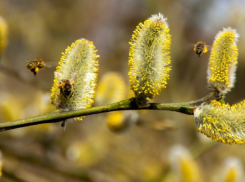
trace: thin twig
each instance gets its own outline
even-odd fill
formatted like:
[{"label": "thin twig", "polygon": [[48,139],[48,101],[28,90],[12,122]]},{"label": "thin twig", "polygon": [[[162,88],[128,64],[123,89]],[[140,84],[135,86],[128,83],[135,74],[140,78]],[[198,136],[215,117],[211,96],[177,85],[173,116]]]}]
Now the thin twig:
[{"label": "thin twig", "polygon": [[47,123],[53,123],[62,121],[66,119],[72,118],[89,115],[102,113],[107,112],[123,110],[158,110],[173,111],[178,112],[189,115],[193,115],[193,112],[194,106],[197,106],[204,102],[208,102],[212,100],[216,100],[220,98],[219,94],[215,93],[210,93],[205,97],[201,99],[195,101],[179,103],[152,103],[148,106],[143,108],[138,108],[133,98],[114,103],[104,106],[92,107],[90,108],[64,112],[58,110],[38,116],[9,122],[5,122],[0,124],[0,132],[13,129],[18,128],[34,125],[42,124]]}]

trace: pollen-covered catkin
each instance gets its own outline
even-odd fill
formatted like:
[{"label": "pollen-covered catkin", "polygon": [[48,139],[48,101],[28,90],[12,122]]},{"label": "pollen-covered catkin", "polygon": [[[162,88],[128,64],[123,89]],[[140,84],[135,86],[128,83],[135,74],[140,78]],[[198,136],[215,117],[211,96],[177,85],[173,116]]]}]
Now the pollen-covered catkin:
[{"label": "pollen-covered catkin", "polygon": [[0,55],[5,47],[6,47],[7,43],[8,31],[8,27],[6,22],[3,17],[0,16]]},{"label": "pollen-covered catkin", "polygon": [[[98,63],[97,59],[99,56],[95,53],[97,52],[92,42],[84,39],[80,39],[76,41],[70,46],[66,49],[61,58],[59,64],[56,69],[53,87],[52,86],[51,93],[51,103],[56,106],[56,108],[64,111],[75,110],[83,108],[90,108],[94,100],[96,86],[98,67]],[[78,120],[81,118],[77,118]]]},{"label": "pollen-covered catkin", "polygon": [[194,110],[194,114],[195,122],[198,128],[198,131],[202,133],[216,141],[224,143],[233,144],[231,143],[243,144],[245,141],[245,101],[235,104],[231,106],[228,104],[223,104],[217,101],[213,100],[210,104],[203,104],[199,106]]},{"label": "pollen-covered catkin", "polygon": [[208,84],[209,88],[213,91],[218,91],[222,93],[223,94],[225,94],[231,90],[234,86],[235,80],[235,75],[236,67],[237,63],[238,51],[236,43],[238,39],[239,36],[235,29],[228,28],[224,28],[222,32],[221,30],[216,36],[212,47],[209,64],[207,72],[207,76]]},{"label": "pollen-covered catkin", "polygon": [[171,60],[170,55],[171,35],[169,33],[169,29],[166,20],[161,13],[152,16],[142,24],[141,22],[133,33],[130,43],[129,60],[129,74],[128,72],[131,88],[135,92],[136,102],[139,107],[143,107],[148,105],[147,98],[154,98],[160,93],[161,89],[166,87],[167,81],[169,78],[169,73],[171,69],[170,64]]}]

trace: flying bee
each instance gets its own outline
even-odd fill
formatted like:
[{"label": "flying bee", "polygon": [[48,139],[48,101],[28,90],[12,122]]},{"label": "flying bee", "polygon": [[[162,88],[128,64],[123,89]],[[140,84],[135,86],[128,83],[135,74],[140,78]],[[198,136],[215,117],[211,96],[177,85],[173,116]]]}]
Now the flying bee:
[{"label": "flying bee", "polygon": [[28,62],[26,66],[27,68],[28,69],[33,73],[36,78],[36,74],[40,71],[39,70],[45,67],[49,67],[48,68],[52,67],[49,63],[45,62],[40,58],[39,58],[32,60]]},{"label": "flying bee", "polygon": [[198,41],[197,44],[194,45],[194,49],[193,50],[198,56],[199,57],[203,54],[207,53],[209,49],[210,46],[206,44],[206,43],[202,41]]},{"label": "flying bee", "polygon": [[60,89],[60,93],[67,99],[70,99],[68,98],[72,97],[73,93],[73,87],[75,83],[76,73],[74,73],[70,76],[72,77],[68,79],[63,78],[63,75],[61,73],[57,72],[55,72],[55,75],[59,81],[59,85],[58,88]]}]

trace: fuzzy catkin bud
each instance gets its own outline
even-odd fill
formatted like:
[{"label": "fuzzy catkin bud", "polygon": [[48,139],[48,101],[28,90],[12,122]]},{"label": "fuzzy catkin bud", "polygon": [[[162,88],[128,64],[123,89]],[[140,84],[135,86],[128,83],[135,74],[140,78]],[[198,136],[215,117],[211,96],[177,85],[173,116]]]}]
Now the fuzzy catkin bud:
[{"label": "fuzzy catkin bud", "polygon": [[7,43],[8,31],[8,27],[6,22],[0,15],[0,55],[5,47],[6,47]]},{"label": "fuzzy catkin bud", "polygon": [[173,168],[174,176],[178,179],[175,181],[188,182],[199,182],[203,181],[202,178],[198,165],[193,158],[190,153],[186,148],[182,146],[177,145],[173,147],[172,147],[170,151],[170,159],[172,170]]},{"label": "fuzzy catkin bud", "polygon": [[[52,86],[51,93],[51,103],[56,106],[56,108],[64,111],[75,110],[83,108],[88,108],[92,105],[95,93],[97,77],[98,67],[98,63],[97,58],[100,57],[96,54],[97,50],[94,48],[93,42],[83,39],[79,39],[73,43],[70,47],[68,47],[62,55],[60,62],[56,69],[53,87]],[[70,89],[72,93],[65,95],[64,88],[62,93],[62,81],[69,80],[74,86]]]},{"label": "fuzzy catkin bud", "polygon": [[117,133],[121,133],[126,131],[132,127],[138,120],[139,116],[137,111],[118,111],[116,112],[108,113],[106,120],[107,127],[108,127],[110,131]]},{"label": "fuzzy catkin bud", "polygon": [[231,143],[243,144],[245,141],[245,101],[235,104],[231,106],[228,104],[223,104],[219,102],[214,100],[209,104],[203,104],[199,106],[195,109],[194,114],[195,122],[198,128],[198,131],[202,133],[216,141],[224,143],[233,144]]},{"label": "fuzzy catkin bud", "polygon": [[98,103],[100,105],[104,105],[120,101],[124,99],[125,99],[126,91],[126,86],[125,82],[123,78],[119,73],[115,72],[109,72],[105,74],[104,74],[101,79],[98,85],[98,87],[96,95],[96,103]]},{"label": "fuzzy catkin bud", "polygon": [[236,67],[237,63],[238,51],[236,44],[237,41],[239,36],[236,31],[236,30],[229,28],[224,28],[222,32],[221,30],[216,36],[212,47],[209,64],[207,72],[207,76],[208,84],[209,88],[213,91],[218,91],[224,94],[225,94],[231,90],[234,86],[235,80],[235,75]]},{"label": "fuzzy catkin bud", "polygon": [[133,33],[130,43],[129,60],[129,74],[128,72],[131,88],[135,94],[137,103],[139,107],[143,107],[147,105],[146,100],[148,98],[154,98],[158,95],[162,88],[166,88],[167,81],[169,78],[169,73],[171,69],[169,65],[171,62],[170,53],[171,37],[166,19],[161,13],[152,16],[142,24],[141,22]]},{"label": "fuzzy catkin bud", "polygon": [[225,162],[220,171],[219,178],[218,182],[243,182],[244,180],[244,175],[242,162],[237,158],[233,157],[229,157]]}]

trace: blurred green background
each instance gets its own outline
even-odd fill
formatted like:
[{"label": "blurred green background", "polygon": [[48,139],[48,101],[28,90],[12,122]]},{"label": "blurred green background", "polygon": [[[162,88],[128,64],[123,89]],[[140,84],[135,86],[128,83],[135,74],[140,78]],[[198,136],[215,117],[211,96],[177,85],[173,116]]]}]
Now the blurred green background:
[{"label": "blurred green background", "polygon": [[[214,36],[225,27],[233,27],[240,35],[238,44],[239,54],[238,59],[237,80],[231,93],[227,94],[225,101],[231,104],[244,100],[244,84],[245,54],[242,50],[245,42],[245,2],[241,0],[233,1],[218,0],[214,1],[192,0],[180,1],[160,0],[51,0],[10,0],[6,1],[0,0],[0,15],[6,20],[9,29],[8,44],[1,57],[0,82],[0,122],[4,122],[39,115],[55,109],[49,102],[49,91],[52,86],[54,75],[55,67],[42,69],[35,79],[30,71],[26,69],[26,62],[36,58],[40,58],[57,66],[61,53],[77,39],[84,38],[93,41],[99,55],[99,68],[98,83],[104,74],[113,71],[122,75],[126,83],[127,92],[122,99],[130,98],[128,78],[128,64],[129,42],[133,31],[137,25],[156,13],[162,13],[168,20],[172,42],[171,50],[172,68],[167,87],[153,102],[182,102],[196,100],[208,94],[206,76],[209,52],[199,58],[193,51],[191,45],[199,41],[203,41],[212,46]],[[81,122],[70,122],[65,130],[58,124],[53,124],[27,127],[22,129],[17,129],[0,133],[0,149],[3,155],[3,176],[0,181],[20,181],[41,182],[64,181],[127,182],[150,181],[154,182],[175,181],[175,174],[170,165],[171,148],[177,144],[185,147],[191,154],[200,167],[204,181],[215,181],[224,162],[229,156],[235,156],[245,165],[245,145],[231,145],[218,143],[198,133],[193,117],[173,112],[159,111],[147,111],[139,113],[138,123],[123,133],[113,133],[106,126],[107,113],[85,117]]]}]

